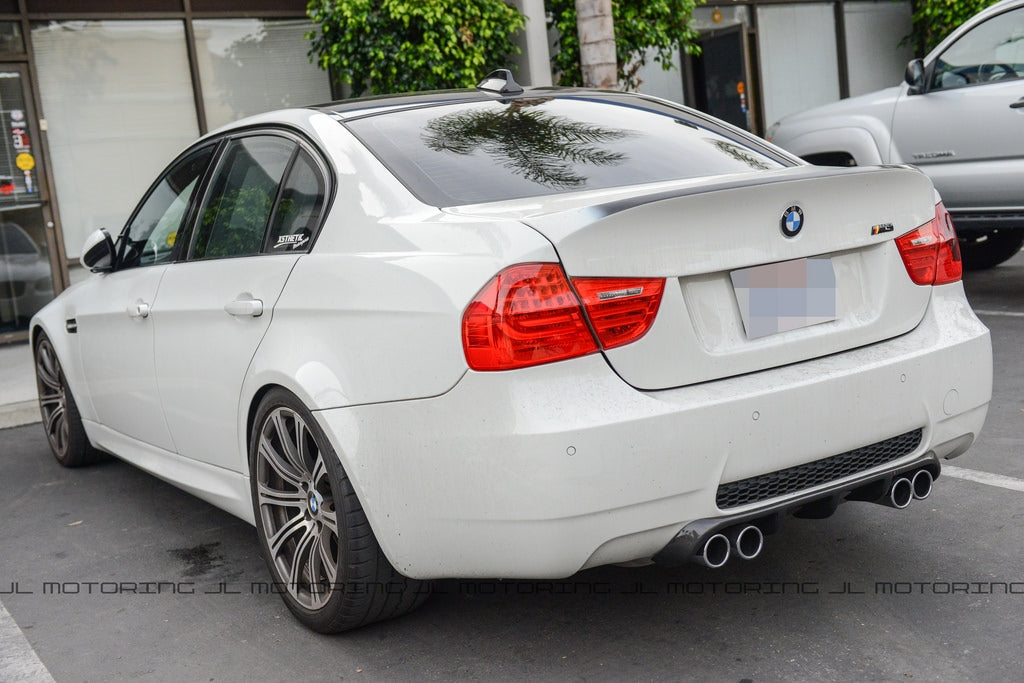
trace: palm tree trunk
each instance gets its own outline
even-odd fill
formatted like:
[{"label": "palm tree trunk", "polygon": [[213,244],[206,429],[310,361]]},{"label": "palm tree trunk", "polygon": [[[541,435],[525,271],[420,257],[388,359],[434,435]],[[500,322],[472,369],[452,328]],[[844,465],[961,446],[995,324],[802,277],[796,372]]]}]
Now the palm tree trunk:
[{"label": "palm tree trunk", "polygon": [[579,34],[581,70],[585,86],[607,89],[614,88],[617,84],[617,62],[611,0],[575,0],[577,16],[577,29]]}]

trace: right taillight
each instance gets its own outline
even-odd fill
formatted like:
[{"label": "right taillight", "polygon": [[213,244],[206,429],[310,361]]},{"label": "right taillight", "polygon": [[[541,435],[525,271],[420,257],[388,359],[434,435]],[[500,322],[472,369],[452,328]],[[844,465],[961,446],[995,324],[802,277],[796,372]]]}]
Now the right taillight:
[{"label": "right taillight", "polygon": [[958,281],[962,276],[962,263],[958,240],[950,215],[941,202],[936,207],[935,216],[931,221],[910,232],[899,237],[895,240],[909,276],[917,285],[938,285]]}]

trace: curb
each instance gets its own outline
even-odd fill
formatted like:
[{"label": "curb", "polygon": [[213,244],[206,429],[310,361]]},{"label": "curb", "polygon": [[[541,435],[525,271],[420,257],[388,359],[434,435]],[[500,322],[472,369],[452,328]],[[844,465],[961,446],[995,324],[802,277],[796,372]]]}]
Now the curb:
[{"label": "curb", "polygon": [[0,429],[10,428],[40,422],[41,418],[38,401],[33,400],[0,406]]}]

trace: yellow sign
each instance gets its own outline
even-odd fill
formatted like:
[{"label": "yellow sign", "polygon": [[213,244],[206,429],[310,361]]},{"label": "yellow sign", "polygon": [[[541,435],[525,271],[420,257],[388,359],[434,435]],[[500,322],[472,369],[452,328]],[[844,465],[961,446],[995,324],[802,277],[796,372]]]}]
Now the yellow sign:
[{"label": "yellow sign", "polygon": [[16,164],[19,169],[23,171],[30,171],[34,169],[35,165],[35,159],[30,153],[22,153],[17,155],[16,160]]}]

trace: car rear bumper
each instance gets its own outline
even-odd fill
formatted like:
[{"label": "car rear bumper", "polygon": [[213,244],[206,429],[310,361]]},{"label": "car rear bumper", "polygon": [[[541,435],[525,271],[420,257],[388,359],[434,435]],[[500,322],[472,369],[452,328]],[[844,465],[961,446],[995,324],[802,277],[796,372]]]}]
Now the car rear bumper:
[{"label": "car rear bumper", "polygon": [[[504,373],[468,373],[450,392],[434,398],[327,410],[316,413],[338,452],[385,553],[398,571],[416,578],[466,577],[559,578],[591,566],[652,558],[694,521],[751,518],[790,502],[918,463],[953,457],[966,450],[983,424],[991,394],[992,371],[989,332],[969,308],[959,283],[935,288],[926,316],[914,331],[888,341],[794,365],[671,390],[640,393],[617,377],[600,355]],[[920,444],[889,462],[804,489],[723,510],[715,503],[720,485],[831,457],[920,428]]]}]

